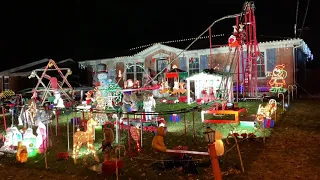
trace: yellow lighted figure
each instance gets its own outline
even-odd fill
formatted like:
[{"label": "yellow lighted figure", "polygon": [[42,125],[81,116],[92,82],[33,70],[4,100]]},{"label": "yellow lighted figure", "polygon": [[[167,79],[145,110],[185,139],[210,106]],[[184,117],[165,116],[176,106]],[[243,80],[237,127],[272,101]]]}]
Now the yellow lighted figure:
[{"label": "yellow lighted figure", "polygon": [[180,82],[179,85],[179,93],[181,94],[185,94],[186,93],[185,84],[184,82]]},{"label": "yellow lighted figure", "polygon": [[18,144],[17,152],[16,156],[16,160],[21,163],[23,163],[27,162],[28,156],[27,147],[23,145],[22,146],[22,141],[19,141]]},{"label": "yellow lighted figure", "polygon": [[164,143],[164,139],[165,133],[166,135],[165,128],[163,127],[158,127],[156,131],[156,134],[153,139],[152,144],[152,148],[158,151],[162,152],[166,152],[166,147]]},{"label": "yellow lighted figure", "polygon": [[79,130],[74,134],[73,139],[73,150],[74,162],[76,165],[80,149],[83,144],[87,144],[87,151],[83,160],[85,164],[86,162],[86,160],[89,154],[92,153],[94,157],[95,161],[99,162],[99,159],[96,153],[96,150],[94,146],[94,135],[95,127],[97,124],[97,123],[94,119],[90,118],[87,122],[87,130],[84,132]]},{"label": "yellow lighted figure", "polygon": [[160,90],[160,94],[164,94],[169,92],[169,88],[168,81],[163,81],[161,84]]},{"label": "yellow lighted figure", "polygon": [[31,100],[28,100],[28,109],[26,110],[29,115],[30,119],[33,125],[34,121],[34,118],[36,114],[37,110],[36,108],[36,104],[34,100],[33,99],[29,99]]},{"label": "yellow lighted figure", "polygon": [[271,98],[266,106],[262,106],[260,103],[257,114],[257,119],[258,121],[262,121],[265,119],[263,118],[268,118],[272,116],[275,112],[277,109],[277,104],[276,100],[272,99]]}]

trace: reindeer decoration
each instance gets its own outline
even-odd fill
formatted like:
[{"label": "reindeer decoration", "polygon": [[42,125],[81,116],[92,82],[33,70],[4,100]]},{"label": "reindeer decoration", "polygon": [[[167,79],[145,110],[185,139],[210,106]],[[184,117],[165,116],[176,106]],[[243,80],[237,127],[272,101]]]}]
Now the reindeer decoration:
[{"label": "reindeer decoration", "polygon": [[74,164],[78,163],[77,162],[79,151],[81,147],[83,144],[87,144],[87,150],[86,154],[83,160],[85,164],[86,162],[86,160],[89,154],[92,153],[96,162],[99,162],[99,159],[96,153],[96,150],[94,146],[94,135],[95,127],[97,124],[97,123],[94,119],[90,118],[87,122],[87,128],[85,132],[78,129],[78,131],[74,134],[73,139],[73,150],[74,160]]},{"label": "reindeer decoration", "polygon": [[167,81],[163,81],[161,84],[160,90],[160,94],[164,94],[169,92],[169,86]]}]

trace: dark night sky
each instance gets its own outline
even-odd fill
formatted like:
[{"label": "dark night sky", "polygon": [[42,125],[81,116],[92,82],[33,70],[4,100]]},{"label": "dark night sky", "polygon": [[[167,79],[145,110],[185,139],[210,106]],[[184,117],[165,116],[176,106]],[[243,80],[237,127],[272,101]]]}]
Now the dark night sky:
[{"label": "dark night sky", "polygon": [[[0,57],[2,62],[14,62],[5,67],[1,66],[2,70],[48,57],[58,61],[67,58],[72,58],[77,61],[91,59],[102,58],[109,52],[126,50],[133,47],[160,41],[188,38],[197,36],[215,20],[223,16],[240,12],[244,1],[227,1],[215,1],[211,0],[205,1],[149,1],[150,3],[140,4],[135,1],[118,1],[116,5],[104,0],[98,1],[81,1],[65,0],[64,4],[53,1],[38,1],[34,3],[30,0],[17,3],[11,1],[2,6],[1,15]],[[280,36],[293,37],[293,26],[295,22],[296,1],[292,1],[291,4],[279,4],[280,0],[256,1],[257,32],[259,36]],[[320,49],[316,42],[319,36],[319,29],[314,16],[317,6],[315,1],[311,1],[305,26],[310,29],[304,32],[304,38],[319,61],[316,51]],[[235,20],[227,20],[216,24],[213,28],[213,34],[230,34]],[[301,1],[300,6],[298,26],[301,26],[306,7],[307,0]]]}]

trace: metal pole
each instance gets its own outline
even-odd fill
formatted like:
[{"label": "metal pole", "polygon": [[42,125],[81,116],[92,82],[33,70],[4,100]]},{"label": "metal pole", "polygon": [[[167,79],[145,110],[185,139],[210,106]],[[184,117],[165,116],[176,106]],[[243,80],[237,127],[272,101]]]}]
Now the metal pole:
[{"label": "metal pole", "polygon": [[142,118],[140,118],[141,126],[140,132],[141,130],[141,137],[140,135],[141,141],[140,139],[141,143],[141,149],[143,145],[143,125]]},{"label": "metal pole", "polygon": [[119,122],[118,121],[120,116],[118,112],[116,119],[116,142],[118,145],[119,141]]},{"label": "metal pole", "polygon": [[128,124],[127,125],[128,129],[127,127],[128,135],[128,143],[129,157],[131,157],[131,145],[130,130],[130,120],[128,112],[127,114],[127,122]]},{"label": "metal pole", "polygon": [[217,180],[222,180],[221,170],[219,165],[218,158],[217,154],[216,153],[215,144],[209,144],[208,147],[211,160],[211,165],[213,173],[214,179]]},{"label": "metal pole", "polygon": [[194,144],[196,144],[196,135],[195,122],[195,114],[193,110],[193,123],[194,137]]},{"label": "metal pole", "polygon": [[69,132],[69,124],[70,122],[68,118],[67,125],[67,135],[68,143],[67,141],[68,145],[68,152],[70,149],[70,145]]}]

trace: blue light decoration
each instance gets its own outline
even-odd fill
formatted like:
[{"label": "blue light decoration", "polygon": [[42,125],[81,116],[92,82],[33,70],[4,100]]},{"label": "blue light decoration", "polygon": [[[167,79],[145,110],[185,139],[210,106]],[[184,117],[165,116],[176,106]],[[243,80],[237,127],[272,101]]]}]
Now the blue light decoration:
[{"label": "blue light decoration", "polygon": [[270,119],[265,119],[263,123],[263,127],[266,128],[273,128],[275,123],[275,121]]},{"label": "blue light decoration", "polygon": [[302,42],[302,49],[303,53],[307,55],[308,59],[313,60],[313,53],[312,55],[311,51],[308,46],[305,42]]},{"label": "blue light decoration", "polygon": [[[270,87],[262,86],[257,87],[258,91],[261,92],[269,92],[270,91]],[[239,92],[242,92],[243,91],[243,87],[241,84],[239,87]],[[234,86],[233,91],[236,92],[237,90],[237,86]]]},{"label": "blue light decoration", "polygon": [[180,121],[180,115],[176,114],[172,114],[170,117],[170,122],[174,122],[175,123]]}]

